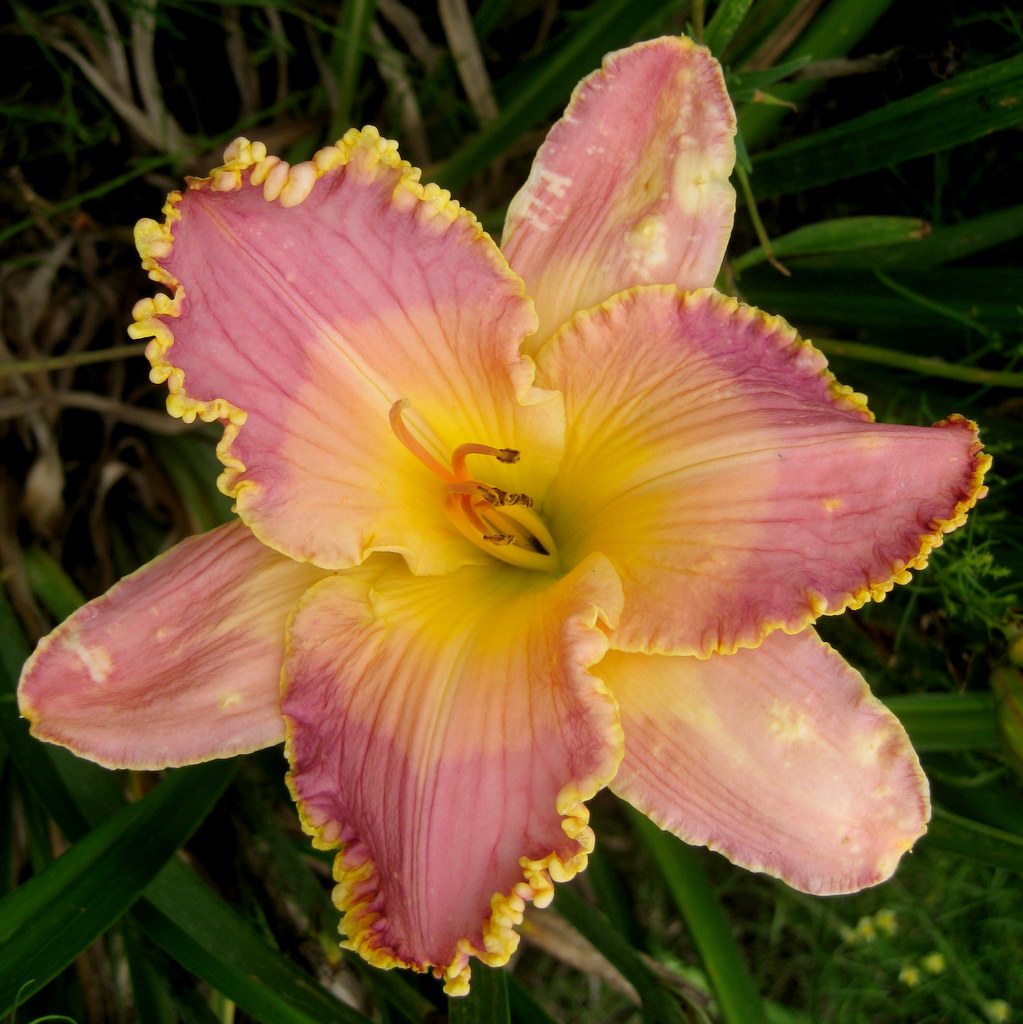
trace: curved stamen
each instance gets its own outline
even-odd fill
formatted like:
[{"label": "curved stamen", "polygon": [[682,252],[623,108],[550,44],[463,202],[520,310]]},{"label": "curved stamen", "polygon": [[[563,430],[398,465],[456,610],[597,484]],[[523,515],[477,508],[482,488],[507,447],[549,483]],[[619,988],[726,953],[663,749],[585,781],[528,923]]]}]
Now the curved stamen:
[{"label": "curved stamen", "polygon": [[465,462],[467,455],[476,454],[491,456],[504,463],[511,464],[518,462],[520,455],[519,451],[506,448],[500,449],[485,445],[474,443],[466,443],[458,446],[453,453],[451,461],[452,469],[457,479],[464,479],[468,476]]},{"label": "curved stamen", "polygon": [[402,413],[405,407],[409,404],[407,399],[400,399],[393,404],[389,411],[389,422],[393,432],[401,443],[421,462],[436,475],[446,481],[454,481],[458,479],[451,471],[447,469],[431,455],[409,431],[402,418]]}]

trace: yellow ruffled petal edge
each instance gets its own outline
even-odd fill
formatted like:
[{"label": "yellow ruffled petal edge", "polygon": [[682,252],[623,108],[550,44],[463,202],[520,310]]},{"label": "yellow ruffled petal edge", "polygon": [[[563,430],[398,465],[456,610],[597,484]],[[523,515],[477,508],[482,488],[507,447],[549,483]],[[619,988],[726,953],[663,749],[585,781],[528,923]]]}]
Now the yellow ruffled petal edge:
[{"label": "yellow ruffled petal edge", "polygon": [[[686,344],[697,329],[716,341],[730,337],[733,352],[742,352],[747,360],[769,362],[781,385],[786,382],[794,397],[831,403],[836,409],[856,415],[866,425],[874,422],[866,396],[838,382],[828,367],[826,356],[784,320],[709,288],[682,293],[673,285],[633,287],[586,311],[580,311],[558,331],[537,356],[538,386],[561,390],[568,396],[570,421],[575,403],[581,408],[599,408],[592,402],[591,387],[579,387],[573,378],[576,349],[572,343],[593,323],[607,317],[618,330],[616,337],[621,349],[593,345],[600,357],[589,353],[585,362],[594,381],[606,380],[615,373],[616,351],[629,351],[633,366],[645,356],[646,340],[654,335],[661,316],[677,317],[688,330]],[[949,495],[949,513],[921,524],[924,529],[907,548],[907,557],[890,560],[871,581],[829,595],[807,587],[792,615],[785,618],[772,616],[724,642],[710,639],[688,650],[673,642],[647,643],[629,635],[629,618],[640,605],[629,589],[627,559],[621,561],[626,582],[626,602],[622,628],[611,638],[612,648],[670,654],[690,654],[703,658],[757,646],[777,628],[790,635],[798,634],[819,617],[861,607],[869,600],[879,601],[898,584],[909,583],[912,571],[925,568],[931,551],[942,545],[944,535],[964,525],[969,510],[988,492],[982,481],[993,460],[984,452],[975,423],[955,413],[930,427],[972,434],[972,439],[963,438],[964,460],[956,501]],[[565,455],[564,488],[586,494],[593,490],[593,475],[578,485],[568,472],[590,472],[590,463],[571,450]],[[655,354],[653,379],[663,380],[671,353]],[[611,555],[611,549],[597,540],[579,543],[579,554],[591,546]],[[648,401],[649,407],[684,408],[684,394],[674,403]],[[600,442],[587,435],[579,444],[586,450],[600,450]],[[600,515],[588,510],[576,522],[600,522]],[[564,495],[554,495],[552,506],[557,508]],[[662,551],[662,562],[644,558],[644,563],[665,565]],[[643,453],[643,464],[649,466],[650,453]],[[631,342],[628,330],[642,334]],[[661,597],[655,597],[656,606],[664,605]],[[611,500],[611,492],[599,500]]]},{"label": "yellow ruffled petal edge", "polygon": [[[521,936],[514,929],[523,922],[527,901],[542,909],[550,904],[555,894],[554,883],[568,882],[585,868],[596,841],[584,801],[593,797],[609,780],[587,780],[586,792],[576,786],[566,787],[558,796],[556,811],[563,816],[562,827],[566,835],[578,844],[579,851],[566,860],[553,853],[539,860],[520,858],[524,878],[508,894],[494,893],[490,902],[491,915],[483,924],[482,949],[465,938],[458,941],[456,955],[447,966],[433,967],[433,976],[444,981],[444,992],[454,997],[468,994],[471,969],[468,963],[473,956],[491,968],[505,965],[517,948]],[[341,947],[357,953],[371,965],[382,969],[405,968],[422,974],[428,969],[417,963],[405,960],[376,943],[372,926],[379,916],[369,905],[380,887],[377,867],[358,841],[341,848],[334,861],[333,874],[336,885],[331,895],[335,906],[343,912],[339,930],[348,937],[341,942]],[[319,850],[334,850],[343,844],[326,829],[312,825],[289,774],[286,779],[304,831],[312,837],[312,845]],[[284,748],[289,761],[293,726],[286,720],[287,736]]]},{"label": "yellow ruffled petal edge", "polygon": [[[624,755],[625,737],[617,717],[617,702],[600,677],[586,670],[586,703],[599,706],[614,719],[607,722],[609,753],[598,766],[563,786],[553,802],[563,832],[578,848],[567,858],[553,852],[539,859],[520,857],[522,879],[507,892],[494,892],[490,899],[490,915],[482,924],[481,945],[463,937],[457,941],[455,954],[448,964],[431,965],[408,960],[381,942],[379,933],[373,926],[380,916],[373,904],[381,888],[379,870],[363,840],[345,835],[348,823],[335,819],[317,825],[290,771],[286,778],[302,827],[318,850],[338,850],[332,870],[336,884],[331,897],[341,914],[342,947],[354,951],[373,966],[385,969],[400,967],[423,973],[429,971],[444,982],[444,992],[457,997],[468,993],[472,956],[491,968],[505,965],[517,948],[520,937],[515,928],[522,923],[527,901],[542,909],[552,903],[556,883],[565,883],[585,869],[596,842],[585,803],[611,782]],[[576,623],[591,635],[585,641],[577,637],[574,644],[580,644],[571,657],[574,671],[597,666],[607,650],[607,637],[620,613],[620,607],[594,605],[577,614]],[[599,554],[575,570],[580,580],[595,588],[599,575],[613,576],[610,564]],[[285,758],[292,767],[297,763],[298,728],[295,719],[285,713]],[[293,650],[294,615],[287,630],[287,648]],[[496,736],[492,749],[500,752],[502,739]],[[316,600],[313,591],[303,601]]]},{"label": "yellow ruffled petal edge", "polygon": [[[890,580],[856,592],[846,607],[857,609],[869,600],[880,600],[898,584],[905,584],[911,580],[911,570],[920,570],[926,567],[931,552],[942,545],[944,536],[964,525],[968,514],[978,501],[987,495],[988,489],[983,480],[992,463],[992,457],[983,451],[980,439],[976,437],[971,447],[971,456],[973,460],[973,472],[967,488],[967,496],[958,502],[948,518],[933,521],[931,532],[920,536],[920,552],[907,562],[903,568],[894,572]],[[938,428],[959,425],[976,433],[978,428],[976,423],[958,414],[953,414],[933,425]]]},{"label": "yellow ruffled petal edge", "polygon": [[[244,186],[243,173],[251,168],[249,185],[262,186],[264,200],[289,208],[298,206],[310,195],[317,181],[328,173],[348,164],[357,151],[369,154],[371,160],[401,173],[394,191],[395,204],[410,211],[420,204],[415,213],[425,222],[435,222],[440,231],[459,220],[471,226],[474,240],[487,235],[474,215],[452,199],[448,191],[432,183],[421,184],[422,171],[399,157],[397,142],[383,138],[373,126],[350,130],[335,144],[319,150],[311,160],[292,165],[268,153],[265,144],[238,137],[225,149],[224,163],[204,178],[186,177],[188,190],[208,188],[214,192],[236,192]],[[152,338],[145,353],[151,365],[150,380],[168,385],[167,409],[170,414],[191,424],[197,417],[205,422],[222,421],[225,429],[216,451],[225,468],[217,485],[228,497],[237,498],[236,480],[248,467],[232,453],[233,443],[248,414],[224,398],[201,401],[187,394],[184,372],[168,356],[175,337],[165,318],[179,318],[185,294],[184,286],[160,264],[173,251],[175,223],[181,219],[182,191],[171,191],[163,207],[163,223],[146,217],[137,223],[133,237],[148,277],[171,290],[138,300],[133,309],[133,322],[127,329],[133,339]],[[524,286],[493,246],[495,262],[499,262],[519,293],[524,296]],[[520,390],[526,393],[532,384],[531,363],[517,382]]]},{"label": "yellow ruffled petal edge", "polygon": [[[983,452],[983,445],[978,436],[978,425],[959,414],[953,414],[934,424],[935,428],[969,429],[974,435],[969,454],[973,462],[971,477],[965,487],[965,496],[956,503],[949,517],[932,520],[930,531],[919,536],[919,552],[902,564],[891,564],[891,578],[850,592],[844,603],[829,602],[821,595],[808,591],[806,596],[810,615],[807,619],[791,626],[781,626],[784,632],[793,635],[800,633],[821,614],[839,614],[847,609],[858,609],[870,600],[881,601],[895,586],[911,582],[911,571],[925,569],[931,552],[942,545],[944,536],[964,525],[969,511],[989,492],[983,480],[992,463],[992,457]],[[764,331],[790,335],[790,351],[798,352],[797,362],[819,363],[819,375],[825,383],[836,407],[860,412],[867,421],[874,422],[875,418],[867,406],[867,397],[848,386],[840,384],[828,367],[827,357],[808,340],[803,338],[781,317],[767,314],[755,307],[747,306],[733,298],[719,295],[712,288],[693,293],[717,297],[732,306],[736,314],[752,318]],[[762,633],[765,638],[774,628],[769,628]]]},{"label": "yellow ruffled petal edge", "polygon": [[[553,853],[540,860],[520,859],[524,878],[508,894],[496,893],[491,897],[490,916],[483,924],[482,949],[465,938],[459,940],[456,955],[448,965],[433,968],[433,975],[444,982],[444,992],[452,997],[468,994],[471,973],[470,960],[474,956],[490,968],[506,965],[519,944],[520,934],[514,929],[522,923],[527,901],[540,908],[548,907],[554,896],[554,883],[566,882],[585,869],[596,840],[589,824],[589,813],[578,790],[564,790],[558,800],[558,813],[564,816],[562,828],[579,846],[579,852],[565,860]],[[343,912],[340,930],[348,937],[341,942],[342,947],[357,953],[371,965],[384,969],[399,967],[423,973],[427,968],[395,956],[393,951],[375,944],[372,926],[379,915],[368,907],[379,886],[377,869],[366,853],[356,849],[357,842],[340,851],[334,861],[333,874],[337,884],[332,894],[333,903]],[[320,850],[336,849],[339,843],[323,840],[318,829],[309,824],[299,805],[303,828],[313,837],[313,845]]]}]

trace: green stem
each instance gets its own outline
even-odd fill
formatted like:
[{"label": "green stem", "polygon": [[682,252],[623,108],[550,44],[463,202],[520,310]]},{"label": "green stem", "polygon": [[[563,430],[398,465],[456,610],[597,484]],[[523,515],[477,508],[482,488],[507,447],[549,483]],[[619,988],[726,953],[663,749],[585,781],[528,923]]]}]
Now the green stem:
[{"label": "green stem", "polygon": [[43,204],[35,213],[16,222],[0,232],[0,244],[35,225],[40,218],[47,218],[64,211],[76,208],[85,202],[109,193],[163,165],[171,162],[173,157],[165,155],[161,155],[142,160],[132,169],[91,189],[59,202]]},{"label": "green stem", "polygon": [[693,0],[692,11],[692,15],[693,35],[696,42],[702,44],[704,40],[705,17],[704,0]]},{"label": "green stem", "polygon": [[961,366],[938,358],[918,356],[850,341],[814,338],[813,345],[829,356],[835,356],[908,370],[924,376],[938,377],[967,383],[1012,388],[1023,388],[1023,372],[988,370],[970,366]]},{"label": "green stem", "polygon": [[118,360],[144,354],[147,342],[117,346],[106,349],[81,352],[30,360],[24,360],[8,363],[0,363],[0,378],[19,375]]},{"label": "green stem", "polygon": [[735,169],[746,204],[746,210],[750,218],[763,253],[763,257],[776,269],[787,277],[791,277],[791,272],[779,262],[774,255],[771,243],[766,230],[760,217],[747,172],[741,163],[737,163]]}]

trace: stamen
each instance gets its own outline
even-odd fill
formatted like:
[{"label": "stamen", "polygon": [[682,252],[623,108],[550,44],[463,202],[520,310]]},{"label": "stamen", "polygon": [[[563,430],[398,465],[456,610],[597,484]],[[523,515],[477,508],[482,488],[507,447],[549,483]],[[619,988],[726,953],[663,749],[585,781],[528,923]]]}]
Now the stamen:
[{"label": "stamen", "polygon": [[521,456],[518,450],[473,443],[460,444],[452,453],[450,470],[437,460],[413,435],[405,423],[402,414],[409,401],[402,399],[392,405],[389,412],[389,421],[396,438],[432,473],[443,481],[444,506],[451,520],[461,533],[478,546],[515,566],[552,572],[557,570],[558,561],[554,542],[544,521],[533,509],[534,502],[530,495],[520,492],[512,492],[472,478],[465,463],[469,455],[485,455],[505,464],[515,464]]},{"label": "stamen", "polygon": [[464,479],[468,476],[465,463],[467,456],[474,454],[492,456],[502,463],[511,464],[518,462],[520,455],[519,451],[506,448],[500,449],[485,445],[474,443],[465,443],[457,447],[453,453],[451,461],[453,470],[457,479]]},{"label": "stamen", "polygon": [[433,457],[413,436],[404,423],[402,413],[405,407],[409,404],[407,399],[400,399],[393,404],[389,411],[389,420],[392,431],[403,445],[432,472],[445,481],[454,481],[458,478]]},{"label": "stamen", "polygon": [[489,528],[478,515],[473,507],[471,496],[478,494],[478,485],[466,483],[464,484],[450,484],[445,487],[448,497],[448,510],[450,515],[455,509],[459,509],[473,527],[482,534]]}]

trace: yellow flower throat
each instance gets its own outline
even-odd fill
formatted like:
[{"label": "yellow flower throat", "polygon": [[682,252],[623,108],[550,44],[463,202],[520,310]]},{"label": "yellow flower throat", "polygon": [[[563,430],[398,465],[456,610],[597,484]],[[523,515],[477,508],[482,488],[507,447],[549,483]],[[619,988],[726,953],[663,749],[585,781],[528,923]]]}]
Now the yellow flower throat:
[{"label": "yellow flower throat", "polygon": [[394,403],[389,412],[390,425],[396,437],[423,465],[444,482],[443,499],[445,511],[455,527],[474,544],[494,557],[518,567],[553,572],[559,567],[555,543],[545,523],[533,508],[533,499],[527,494],[509,492],[474,478],[468,471],[465,460],[472,455],[488,456],[508,465],[518,462],[520,454],[517,450],[472,443],[461,444],[452,452],[449,469],[434,458],[410,432],[401,415],[408,400],[403,399]]}]

